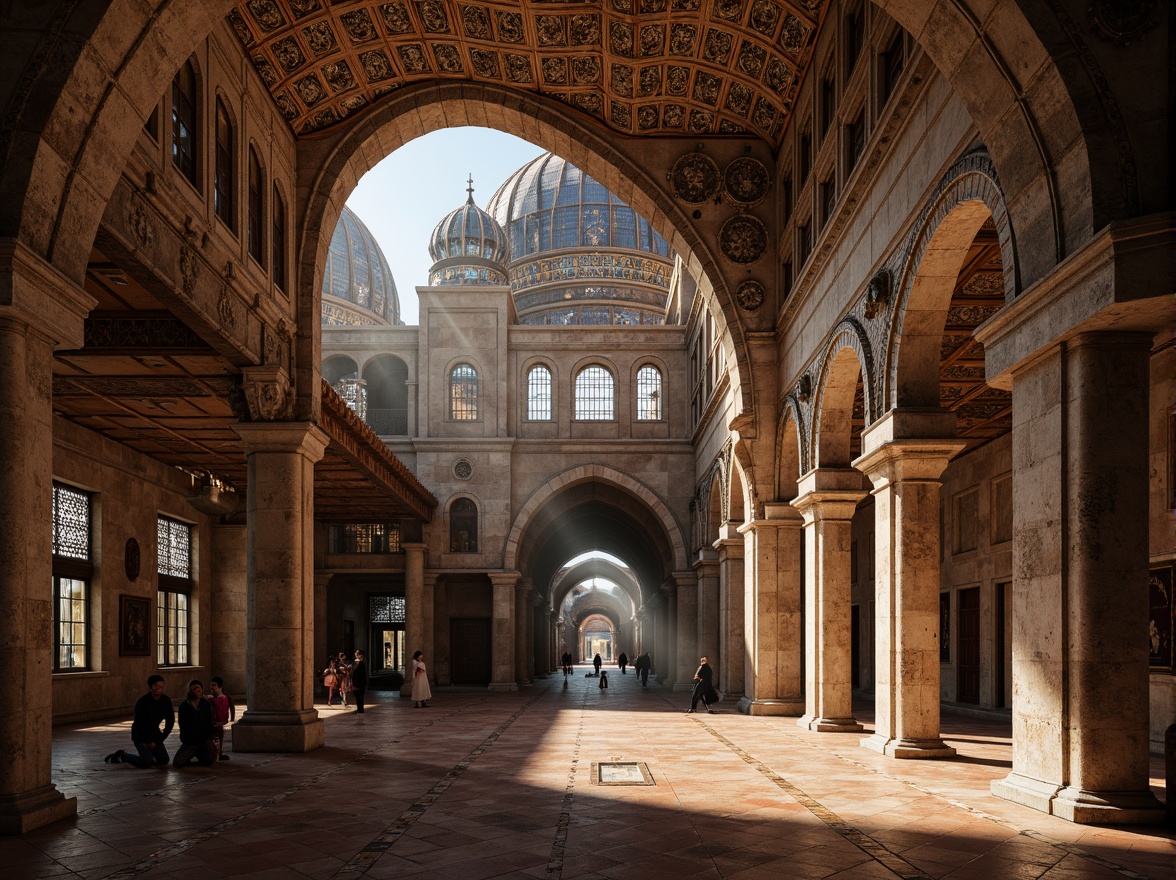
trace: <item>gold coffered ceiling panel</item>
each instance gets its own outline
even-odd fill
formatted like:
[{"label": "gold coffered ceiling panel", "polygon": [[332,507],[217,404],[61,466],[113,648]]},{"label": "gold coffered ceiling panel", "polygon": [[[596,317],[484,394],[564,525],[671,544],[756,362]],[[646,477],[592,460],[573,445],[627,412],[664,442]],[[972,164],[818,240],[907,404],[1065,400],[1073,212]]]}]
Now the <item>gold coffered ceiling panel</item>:
[{"label": "gold coffered ceiling panel", "polygon": [[228,18],[294,132],[302,135],[324,129],[360,111],[387,93],[409,84],[440,79],[490,82],[541,93],[599,119],[624,134],[756,135],[778,147],[799,79],[809,61],[823,0],[629,0],[478,2],[455,0],[406,0],[330,3],[326,0],[247,0],[233,9]]}]

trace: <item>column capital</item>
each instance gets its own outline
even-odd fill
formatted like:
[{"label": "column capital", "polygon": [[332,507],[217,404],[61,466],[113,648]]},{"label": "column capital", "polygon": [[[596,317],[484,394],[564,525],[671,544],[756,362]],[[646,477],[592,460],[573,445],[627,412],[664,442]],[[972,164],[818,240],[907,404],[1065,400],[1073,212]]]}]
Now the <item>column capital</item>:
[{"label": "column capital", "polygon": [[672,576],[675,583],[678,588],[687,588],[697,584],[697,574],[692,570],[673,571]]},{"label": "column capital", "polygon": [[854,465],[869,477],[876,490],[894,482],[938,482],[951,459],[967,446],[964,440],[938,439],[900,439],[884,443],[855,460]]},{"label": "column capital", "polygon": [[790,504],[801,513],[806,524],[819,520],[851,520],[858,502],[869,494],[862,486],[863,474],[854,468],[817,468],[803,475],[799,482],[800,493]]},{"label": "column capital", "polygon": [[522,576],[520,571],[499,571],[495,572],[488,572],[487,576],[493,586],[515,587],[518,583]]},{"label": "column capital", "polygon": [[892,409],[863,431],[861,437],[861,449],[863,458],[876,449],[890,442],[901,440],[955,439],[957,418],[954,412],[940,408],[910,408]]},{"label": "column capital", "polygon": [[246,454],[265,453],[298,453],[315,463],[323,457],[329,442],[329,436],[316,425],[308,422],[238,422],[230,426],[244,441]]},{"label": "column capital", "polygon": [[714,545],[715,549],[704,547],[699,550],[698,555],[693,564],[693,568],[698,574],[698,576],[704,576],[712,569],[717,567],[719,563],[719,555],[717,548],[723,539],[719,539]]},{"label": "column capital", "polygon": [[0,318],[10,318],[28,325],[49,338],[57,348],[81,348],[84,343],[84,319],[97,304],[97,300],[85,291],[81,285],[61,272],[25,244],[14,238],[0,239]]}]

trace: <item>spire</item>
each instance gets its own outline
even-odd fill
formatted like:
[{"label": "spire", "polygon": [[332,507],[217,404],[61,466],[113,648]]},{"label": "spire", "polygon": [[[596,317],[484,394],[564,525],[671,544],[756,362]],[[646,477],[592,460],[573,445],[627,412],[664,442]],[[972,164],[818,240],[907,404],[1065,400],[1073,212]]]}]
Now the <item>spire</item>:
[{"label": "spire", "polygon": [[468,186],[467,190],[468,194],[467,204],[474,205],[473,195],[473,191],[472,174],[469,175],[468,182]]}]

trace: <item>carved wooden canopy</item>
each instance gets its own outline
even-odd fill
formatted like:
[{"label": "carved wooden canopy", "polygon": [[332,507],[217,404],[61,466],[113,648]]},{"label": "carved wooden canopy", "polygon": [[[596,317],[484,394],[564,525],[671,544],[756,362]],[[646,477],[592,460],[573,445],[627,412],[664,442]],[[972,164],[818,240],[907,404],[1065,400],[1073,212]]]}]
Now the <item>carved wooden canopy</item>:
[{"label": "carved wooden canopy", "polygon": [[228,18],[295,134],[314,133],[357,113],[393,90],[412,83],[445,79],[491,82],[543,94],[598,118],[615,131],[629,135],[755,135],[778,148],[799,80],[810,59],[824,0],[471,0],[369,0],[334,4],[324,0],[246,0],[232,9]]}]

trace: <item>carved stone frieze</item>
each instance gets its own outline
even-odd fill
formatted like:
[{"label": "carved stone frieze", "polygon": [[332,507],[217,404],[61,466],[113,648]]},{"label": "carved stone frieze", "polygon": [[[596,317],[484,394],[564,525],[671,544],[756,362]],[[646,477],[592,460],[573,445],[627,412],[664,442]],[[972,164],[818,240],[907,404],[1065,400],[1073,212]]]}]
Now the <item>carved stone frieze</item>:
[{"label": "carved stone frieze", "polygon": [[86,318],[84,346],[89,349],[204,350],[209,350],[208,344],[184,323],[174,318],[150,317],[91,317]]},{"label": "carved stone frieze", "polygon": [[290,419],[292,410],[293,395],[289,377],[285,370],[280,367],[268,366],[250,367],[242,369],[242,388],[250,421],[281,421]]},{"label": "carved stone frieze", "polygon": [[891,276],[889,271],[885,268],[878,271],[870,280],[867,286],[865,300],[864,313],[865,319],[872,320],[885,314],[891,297]]},{"label": "carved stone frieze", "polygon": [[669,181],[676,196],[686,202],[692,204],[700,204],[710,199],[718,192],[722,179],[718,165],[713,159],[701,152],[694,152],[683,155],[675,162],[669,173]]},{"label": "carved stone frieze", "polygon": [[139,192],[135,191],[128,202],[127,223],[136,241],[140,247],[149,247],[154,243],[155,235],[155,228],[143,195]]},{"label": "carved stone frieze", "polygon": [[767,231],[762,222],[752,215],[746,214],[739,214],[726,221],[720,230],[719,237],[720,250],[724,257],[738,264],[747,264],[758,260],[767,248]]},{"label": "carved stone frieze", "polygon": [[736,290],[736,300],[741,309],[751,312],[757,311],[765,301],[766,295],[763,285],[754,280],[748,280],[741,283]]}]

